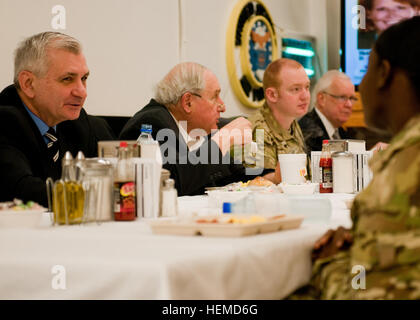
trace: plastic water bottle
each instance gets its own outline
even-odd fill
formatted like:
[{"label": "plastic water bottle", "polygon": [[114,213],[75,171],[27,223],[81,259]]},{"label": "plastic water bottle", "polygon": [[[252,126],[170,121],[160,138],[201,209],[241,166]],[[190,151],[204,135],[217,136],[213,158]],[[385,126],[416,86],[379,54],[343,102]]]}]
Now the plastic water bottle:
[{"label": "plastic water bottle", "polygon": [[139,145],[144,144],[149,144],[153,143],[152,130],[152,125],[148,124],[142,124],[139,137],[138,137],[137,141]]},{"label": "plastic water bottle", "polygon": [[246,214],[254,214],[257,212],[255,202],[255,198],[253,194],[249,194],[243,198],[232,203],[231,202],[230,208],[230,212],[223,212],[225,213]]},{"label": "plastic water bottle", "polygon": [[162,165],[162,155],[160,150],[159,143],[153,139],[152,134],[152,125],[148,124],[142,124],[141,131],[137,141],[140,147],[140,158],[147,158],[156,160],[158,164]]}]

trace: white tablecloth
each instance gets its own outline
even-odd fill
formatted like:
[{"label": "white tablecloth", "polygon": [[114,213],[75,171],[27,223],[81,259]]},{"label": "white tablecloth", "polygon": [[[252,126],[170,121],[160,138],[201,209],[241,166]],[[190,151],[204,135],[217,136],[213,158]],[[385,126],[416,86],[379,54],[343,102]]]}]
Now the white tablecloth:
[{"label": "white tablecloth", "polygon": [[[145,221],[107,223],[30,229],[26,228],[0,229],[0,299],[281,299],[309,281],[311,270],[310,252],[314,242],[328,229],[343,225],[350,228],[349,212],[343,201],[353,196],[332,194],[333,214],[329,223],[305,223],[298,229],[238,238],[218,238],[191,236],[154,235]],[[183,213],[206,207],[207,197],[179,197],[179,210]],[[57,287],[57,279],[62,279]]]}]

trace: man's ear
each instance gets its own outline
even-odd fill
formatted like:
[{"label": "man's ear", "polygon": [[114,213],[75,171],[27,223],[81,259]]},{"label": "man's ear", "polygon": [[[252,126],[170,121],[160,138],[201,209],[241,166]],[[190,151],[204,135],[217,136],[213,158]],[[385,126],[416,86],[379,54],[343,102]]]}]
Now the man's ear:
[{"label": "man's ear", "polygon": [[33,73],[29,71],[24,70],[19,73],[18,77],[18,81],[21,89],[27,97],[32,99],[35,95],[34,84],[35,77]]},{"label": "man's ear", "polygon": [[278,98],[278,93],[276,89],[272,87],[270,87],[266,89],[265,92],[266,99],[271,102],[276,102]]},{"label": "man's ear", "polygon": [[190,114],[192,110],[191,103],[192,105],[191,93],[187,92],[181,98],[181,106],[185,113]]},{"label": "man's ear", "polygon": [[326,95],[322,92],[318,92],[316,98],[316,103],[317,101],[316,105],[319,107],[320,106],[321,108],[325,105]]},{"label": "man's ear", "polygon": [[390,64],[388,60],[383,59],[380,63],[379,68],[379,70],[377,80],[377,89],[381,89],[385,87],[391,82],[392,78],[392,69]]}]

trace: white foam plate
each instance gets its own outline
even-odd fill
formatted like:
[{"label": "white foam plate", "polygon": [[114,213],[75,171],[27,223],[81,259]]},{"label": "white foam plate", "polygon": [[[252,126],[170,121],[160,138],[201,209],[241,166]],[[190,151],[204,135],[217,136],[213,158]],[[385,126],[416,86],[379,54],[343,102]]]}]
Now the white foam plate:
[{"label": "white foam plate", "polygon": [[36,210],[0,210],[0,228],[18,228],[22,227],[27,228],[34,228],[40,226],[45,212],[48,210],[46,209],[40,209]]},{"label": "white foam plate", "polygon": [[286,194],[305,195],[306,195],[315,193],[316,187],[319,185],[316,183],[311,183],[299,184],[293,185],[295,184],[289,184],[281,183],[277,186]]}]

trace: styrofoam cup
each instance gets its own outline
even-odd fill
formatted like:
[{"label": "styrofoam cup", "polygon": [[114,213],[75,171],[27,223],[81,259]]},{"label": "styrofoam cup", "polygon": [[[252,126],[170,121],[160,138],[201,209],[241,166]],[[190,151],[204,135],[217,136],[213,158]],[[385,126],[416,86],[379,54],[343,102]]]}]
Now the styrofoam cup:
[{"label": "styrofoam cup", "polygon": [[282,182],[290,184],[301,184],[306,182],[305,176],[307,175],[307,171],[306,166],[307,158],[306,154],[278,154],[278,159],[280,163],[280,169],[282,178]]}]

